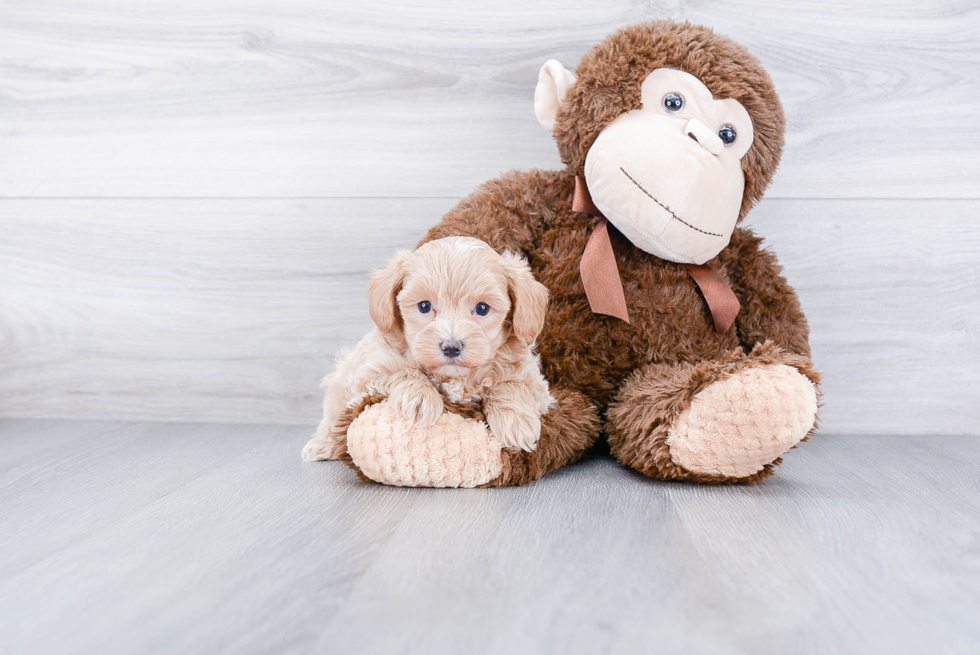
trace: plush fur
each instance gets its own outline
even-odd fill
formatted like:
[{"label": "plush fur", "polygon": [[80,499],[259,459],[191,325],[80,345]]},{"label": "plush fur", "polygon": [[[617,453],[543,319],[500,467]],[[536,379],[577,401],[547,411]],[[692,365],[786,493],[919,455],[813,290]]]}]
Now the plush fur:
[{"label": "plush fur", "polygon": [[[501,475],[489,484],[523,484],[576,459],[604,432],[617,459],[650,477],[722,484],[760,481],[772,473],[782,453],[814,429],[819,376],[810,362],[807,320],[775,257],[750,230],[737,226],[728,246],[707,264],[726,277],[742,305],[733,328],[719,335],[698,287],[682,267],[639,250],[609,226],[632,322],[592,313],[581,282],[578,265],[597,218],[571,210],[575,176],[581,174],[588,149],[602,128],[622,113],[639,106],[641,81],[655,68],[670,67],[696,75],[718,98],[735,98],[746,108],[754,124],[755,140],[741,162],[746,182],[738,220],[761,198],[777,167],[783,143],[784,118],[778,98],[766,72],[744,48],[702,26],[661,20],[620,30],[587,52],[576,68],[578,79],[559,108],[554,133],[566,170],[513,172],[485,184],[460,203],[429,231],[422,243],[456,234],[480,238],[497,250],[524,253],[536,278],[551,291],[551,301],[539,342],[543,369],[557,403],[543,418],[541,441],[533,453],[502,451]],[[704,425],[721,432],[721,441],[712,442],[704,435]],[[766,419],[749,417],[762,406],[772,414]]]},{"label": "plush fur", "polygon": [[660,479],[681,479],[698,482],[728,484],[738,482],[758,482],[773,474],[781,459],[775,457],[756,471],[740,476],[726,475],[686,469],[672,454],[668,445],[671,430],[691,407],[697,395],[718,383],[722,384],[748,369],[786,365],[804,374],[809,382],[819,379],[807,358],[790,354],[769,340],[758,345],[748,354],[736,349],[717,358],[678,364],[652,365],[636,371],[625,383],[616,401],[609,407],[607,429],[610,446],[615,456],[642,473]]},{"label": "plush fur", "polygon": [[641,106],[641,85],[650,72],[658,68],[671,68],[689,73],[700,79],[717,98],[731,98],[740,102],[750,115],[755,133],[755,142],[742,161],[745,185],[740,218],[763,196],[778,165],[784,141],[785,122],[780,101],[771,80],[756,58],[742,46],[702,26],[664,20],[632,26],[615,33],[589,50],[580,61],[575,70],[578,80],[559,110],[554,133],[562,160],[575,175],[582,174],[587,153],[600,131],[620,115]]},{"label": "plush fur", "polygon": [[[479,434],[486,431],[486,417],[481,403],[447,401],[446,412],[432,432],[392,429],[392,422],[382,425],[376,416],[360,416],[369,408],[383,408],[387,399],[382,395],[368,395],[344,408],[333,425],[334,438],[347,442],[348,438],[370,440],[370,446],[347,447],[337,457],[356,471],[362,480],[399,486],[464,487],[476,486],[491,487],[524,485],[580,458],[593,443],[601,424],[595,408],[583,395],[567,390],[554,393],[555,402],[544,418],[539,441],[533,452],[511,447],[502,448],[489,432],[482,441]],[[358,426],[351,430],[351,424],[366,417],[375,429],[368,434],[359,434]],[[456,430],[459,439],[447,439],[446,429]],[[469,426],[459,424],[458,417],[468,419]],[[369,448],[371,453],[365,457],[362,453]]]},{"label": "plush fur", "polygon": [[444,412],[434,425],[423,428],[414,421],[404,419],[390,403],[381,402],[368,406],[347,431],[347,452],[355,469],[371,480],[397,486],[458,487],[476,487],[499,477],[501,470],[501,444],[489,435],[484,421],[469,420],[458,413]]},{"label": "plush fur", "polygon": [[[499,449],[501,445],[530,451],[536,447],[541,432],[540,418],[554,402],[532,346],[542,328],[547,304],[547,290],[533,278],[524,259],[509,253],[499,254],[484,243],[473,238],[451,237],[426,243],[413,252],[399,252],[386,269],[375,272],[369,286],[370,313],[377,327],[350,352],[339,356],[336,371],[325,379],[324,417],[316,434],[303,450],[304,460],[339,459],[347,447],[345,433],[333,429],[345,407],[370,395],[382,395],[388,400],[384,416],[401,418],[413,428],[435,426],[444,413],[444,399],[454,403],[480,402]],[[486,314],[476,312],[481,304]],[[445,350],[451,344],[457,352]]]}]

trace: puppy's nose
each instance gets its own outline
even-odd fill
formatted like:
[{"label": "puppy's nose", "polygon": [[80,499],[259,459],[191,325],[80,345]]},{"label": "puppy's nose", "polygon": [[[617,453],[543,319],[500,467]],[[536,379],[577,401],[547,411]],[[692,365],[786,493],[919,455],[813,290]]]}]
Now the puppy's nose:
[{"label": "puppy's nose", "polygon": [[459,340],[453,339],[444,341],[439,345],[442,352],[447,358],[452,359],[457,358],[463,349],[463,345]]}]

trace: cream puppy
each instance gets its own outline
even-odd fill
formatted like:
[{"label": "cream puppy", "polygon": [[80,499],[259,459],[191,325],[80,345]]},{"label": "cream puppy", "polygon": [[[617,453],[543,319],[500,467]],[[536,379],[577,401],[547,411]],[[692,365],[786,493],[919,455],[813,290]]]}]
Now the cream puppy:
[{"label": "cream puppy", "polygon": [[324,417],[318,429],[301,454],[308,461],[339,458],[346,449],[345,434],[335,434],[333,426],[344,407],[370,394],[384,394],[397,412],[421,425],[433,425],[445,409],[443,395],[452,402],[481,401],[489,428],[501,445],[534,451],[540,436],[540,418],[554,402],[534,351],[534,342],[543,327],[549,291],[534,279],[525,260],[508,252],[501,256],[481,240],[464,237],[448,237],[424,244],[414,252],[399,251],[386,269],[374,272],[369,285],[370,314],[377,327],[351,351],[338,356],[335,372],[325,378]]}]

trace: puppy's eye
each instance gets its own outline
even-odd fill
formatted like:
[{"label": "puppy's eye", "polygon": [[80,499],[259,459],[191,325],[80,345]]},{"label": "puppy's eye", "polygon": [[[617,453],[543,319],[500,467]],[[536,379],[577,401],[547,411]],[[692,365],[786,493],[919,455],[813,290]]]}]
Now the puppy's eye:
[{"label": "puppy's eye", "polygon": [[425,314],[429,313],[432,309],[430,301],[420,301],[417,306],[420,313]]},{"label": "puppy's eye", "polygon": [[477,315],[481,316],[485,316],[490,312],[490,307],[486,303],[480,302],[475,306],[474,311]]}]

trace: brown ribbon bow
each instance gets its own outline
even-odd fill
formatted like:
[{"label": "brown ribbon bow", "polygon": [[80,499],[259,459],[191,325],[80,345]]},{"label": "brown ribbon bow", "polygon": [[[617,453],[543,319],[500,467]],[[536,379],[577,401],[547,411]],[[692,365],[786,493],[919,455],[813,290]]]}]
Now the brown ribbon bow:
[{"label": "brown ribbon bow", "polygon": [[[608,230],[608,221],[593,203],[583,176],[576,176],[572,207],[573,211],[586,213],[600,218],[589,239],[580,262],[580,273],[591,308],[594,313],[609,315],[630,322],[622,283]],[[722,275],[707,265],[680,264],[694,280],[708,304],[716,330],[720,334],[727,332],[733,323],[740,308],[740,303],[728,283]]]}]

